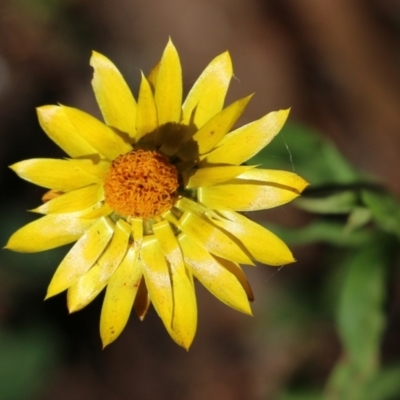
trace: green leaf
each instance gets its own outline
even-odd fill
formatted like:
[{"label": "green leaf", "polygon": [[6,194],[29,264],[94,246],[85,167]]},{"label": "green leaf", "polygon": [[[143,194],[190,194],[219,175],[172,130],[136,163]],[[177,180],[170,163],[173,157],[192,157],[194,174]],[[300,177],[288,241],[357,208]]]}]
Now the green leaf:
[{"label": "green leaf", "polygon": [[349,190],[327,196],[323,198],[319,197],[318,198],[306,196],[300,197],[295,202],[296,207],[300,208],[307,211],[314,213],[329,214],[341,214],[350,213],[356,206],[358,200],[358,196],[356,192]]},{"label": "green leaf", "polygon": [[385,192],[362,190],[361,195],[362,199],[365,204],[371,210],[372,217],[378,226],[386,232],[396,234],[400,239],[400,205],[397,199]]},{"label": "green leaf", "polygon": [[354,400],[397,400],[400,396],[400,365],[397,365],[385,368],[373,375],[369,381],[365,382],[353,364],[347,360],[343,359],[338,362],[331,375],[324,398],[326,400],[341,400],[345,399]]},{"label": "green leaf", "polygon": [[347,355],[356,366],[358,370],[366,374],[374,371],[378,364],[380,340],[385,323],[385,317],[383,311],[383,302],[385,298],[385,282],[388,266],[392,261],[393,253],[393,241],[385,236],[373,244],[363,247],[346,260],[347,273],[339,302],[337,321],[340,336]]},{"label": "green leaf", "polygon": [[365,389],[377,372],[379,367],[380,349],[380,342],[385,323],[385,316],[383,310],[383,304],[386,292],[385,283],[388,267],[394,260],[398,245],[392,236],[386,235],[380,235],[372,244],[365,246],[354,252],[345,260],[342,266],[347,270],[344,277],[344,282],[339,301],[337,317],[337,325],[344,350],[342,356],[331,373],[325,392],[327,399],[344,399],[359,400],[370,399],[365,396]]},{"label": "green leaf", "polygon": [[394,260],[398,245],[392,236],[386,235],[380,235],[372,244],[365,246],[354,252],[346,259],[341,267],[346,269],[342,291],[340,296],[337,317],[337,325],[344,350],[342,355],[332,372],[325,390],[326,399],[333,400],[349,399],[354,400],[370,400],[369,393],[365,390],[371,383],[379,369],[381,338],[385,324],[385,316],[383,310],[383,303],[385,299],[386,289],[385,284],[388,267]]},{"label": "green leaf", "polygon": [[379,371],[366,387],[364,393],[364,399],[373,400],[392,400],[400,398],[400,365],[396,365],[394,366],[388,367]]},{"label": "green leaf", "polygon": [[345,231],[348,232],[354,231],[356,229],[360,228],[364,226],[371,221],[372,216],[371,212],[368,208],[364,207],[357,207],[352,210],[352,211],[349,216],[345,227]]},{"label": "green leaf", "polygon": [[364,246],[372,242],[376,235],[374,232],[366,230],[352,231],[345,230],[344,224],[340,222],[332,221],[316,220],[318,221],[312,222],[303,228],[296,229],[292,228],[283,228],[283,227],[270,224],[263,224],[266,228],[271,230],[286,242],[292,245],[301,245],[313,243],[325,243],[339,247],[350,248]]},{"label": "green leaf", "polygon": [[344,358],[338,361],[332,371],[325,389],[325,393],[324,400],[367,400],[360,397],[363,388],[362,384],[365,382],[354,379],[357,374],[357,370],[354,365]]}]

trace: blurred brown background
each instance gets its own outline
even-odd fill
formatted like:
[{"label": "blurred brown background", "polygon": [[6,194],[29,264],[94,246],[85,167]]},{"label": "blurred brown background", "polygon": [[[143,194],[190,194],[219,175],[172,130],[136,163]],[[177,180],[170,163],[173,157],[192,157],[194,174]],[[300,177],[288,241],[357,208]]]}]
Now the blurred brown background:
[{"label": "blurred brown background", "polygon": [[[399,60],[400,2],[396,0],[159,0],[0,0],[0,178],[3,196],[1,202],[3,244],[14,230],[25,222],[25,210],[38,205],[42,190],[17,179],[6,166],[26,158],[64,156],[41,131],[36,120],[35,106],[60,102],[99,115],[90,84],[92,71],[88,63],[92,49],[107,55],[120,69],[136,94],[141,69],[147,72],[158,60],[170,35],[181,56],[186,92],[211,58],[228,49],[232,56],[235,75],[227,102],[256,91],[242,122],[258,118],[270,110],[292,107],[291,119],[311,126],[334,141],[343,154],[357,167],[383,180],[393,192],[400,195],[399,163],[400,145],[400,85]],[[101,351],[98,322],[101,299],[80,313],[67,317],[64,296],[42,303],[47,283],[58,262],[51,258],[41,261],[44,269],[39,276],[16,266],[24,257],[34,261],[33,255],[9,256],[0,262],[7,272],[0,272],[0,326],[11,332],[28,319],[53,320],[56,337],[62,333],[55,366],[46,371],[46,379],[29,398],[49,400],[190,399],[248,400],[271,399],[296,376],[307,373],[317,385],[322,385],[338,355],[338,344],[330,323],[291,330],[291,316],[280,316],[276,303],[286,298],[281,293],[285,288],[303,284],[307,276],[314,276],[313,262],[320,254],[315,250],[306,252],[298,265],[278,271],[268,268],[246,269],[255,293],[254,318],[242,316],[220,304],[199,286],[199,329],[193,346],[187,354],[169,339],[154,311],[141,324],[134,315],[122,336],[105,351]],[[281,219],[289,219],[290,211],[279,211]],[[274,325],[280,318],[285,320],[282,330]],[[32,288],[31,279],[35,279],[36,286]],[[299,309],[296,318],[302,317]]]}]

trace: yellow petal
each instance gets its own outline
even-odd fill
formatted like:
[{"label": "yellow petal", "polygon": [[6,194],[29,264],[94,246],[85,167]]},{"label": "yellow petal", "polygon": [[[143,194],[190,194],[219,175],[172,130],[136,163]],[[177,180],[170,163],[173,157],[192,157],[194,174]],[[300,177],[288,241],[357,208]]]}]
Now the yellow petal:
[{"label": "yellow petal", "polygon": [[103,203],[100,207],[92,209],[92,210],[87,213],[82,213],[80,217],[82,218],[89,219],[95,219],[103,217],[110,215],[113,211],[110,206],[109,207],[107,203]]},{"label": "yellow petal", "polygon": [[144,136],[149,133],[153,132],[158,128],[158,123],[157,110],[152,90],[149,83],[142,73],[142,78],[140,87],[138,100],[137,121],[137,132],[136,141],[140,140]]},{"label": "yellow petal", "polygon": [[129,318],[142,276],[141,262],[137,262],[138,255],[138,251],[134,246],[130,246],[123,260],[109,280],[102,308],[100,322],[100,332],[103,344],[103,348],[115,340],[120,334],[126,325]]},{"label": "yellow petal", "polygon": [[171,327],[172,331],[171,335],[177,343],[186,349],[190,347],[196,332],[197,324],[197,307],[194,287],[192,278],[189,271],[186,270],[179,244],[168,222],[164,221],[153,225],[153,230],[162,251],[170,266],[174,307]]},{"label": "yellow petal", "polygon": [[[210,211],[209,209],[205,207],[201,204],[196,201],[190,199],[186,197],[181,197],[175,204],[174,206],[179,209],[183,212],[187,211],[198,215],[201,216]],[[163,215],[166,220],[168,220],[168,219],[171,215],[170,211]],[[179,222],[177,222],[178,224],[179,226]]]},{"label": "yellow petal", "polygon": [[217,114],[210,120],[203,125],[193,136],[192,140],[186,143],[182,148],[179,153],[182,159],[187,160],[195,159],[199,156],[197,155],[206,153],[212,150],[225,136],[233,126],[244,110],[252,96],[251,95],[235,102]]},{"label": "yellow petal", "polygon": [[114,234],[108,246],[99,258],[93,267],[74,284],[69,288],[67,298],[69,311],[72,312],[80,310],[92,301],[103,289],[112,275],[123,259],[128,248],[128,241],[131,231],[130,225],[123,220],[119,220],[116,224],[114,230]]},{"label": "yellow petal", "polygon": [[134,240],[135,246],[140,247],[142,243],[143,239],[143,220],[139,218],[132,218],[131,222],[132,228],[132,233]]},{"label": "yellow petal", "polygon": [[143,265],[143,272],[148,292],[153,305],[169,333],[171,332],[173,309],[173,296],[169,270],[168,265],[158,243],[157,239],[153,236],[150,235],[145,237],[141,249],[140,255]]},{"label": "yellow petal", "polygon": [[92,267],[103,251],[110,240],[114,231],[113,225],[107,218],[101,218],[87,230],[71,249],[58,267],[51,281],[47,292],[46,299],[59,293],[71,286]]},{"label": "yellow petal", "polygon": [[200,246],[186,235],[182,233],[179,237],[179,241],[183,254],[185,263],[191,267],[194,276],[215,296],[221,301],[231,307],[241,312],[252,315],[247,295],[243,287],[235,275],[234,275],[215,260],[204,247]]},{"label": "yellow petal", "polygon": [[245,291],[247,296],[247,299],[252,302],[254,301],[254,295],[251,288],[246,276],[243,271],[239,264],[231,262],[231,261],[215,256],[213,256],[220,265],[222,266],[234,275],[240,283]]},{"label": "yellow petal", "polygon": [[45,214],[56,213],[66,213],[84,210],[97,203],[102,199],[104,194],[103,187],[100,185],[96,184],[77,189],[59,196],[43,204],[32,211]]},{"label": "yellow petal", "polygon": [[252,211],[272,208],[289,202],[299,196],[299,192],[289,187],[267,184],[249,184],[241,182],[237,179],[233,181],[238,183],[225,184],[208,187],[202,187],[198,189],[198,199],[201,203],[210,208],[220,210],[248,211]]},{"label": "yellow petal", "polygon": [[101,268],[99,264],[95,262],[95,265],[84,275],[80,278],[71,286],[69,288],[67,292],[67,306],[70,313],[77,311],[83,308],[87,305],[103,290],[107,283],[100,279],[101,273]]},{"label": "yellow petal", "polygon": [[235,212],[227,211],[222,211],[219,213],[228,219],[215,220],[214,223],[240,240],[251,255],[253,259],[262,263],[274,266],[281,266],[295,261],[291,252],[285,243],[270,231],[240,214]]},{"label": "yellow petal", "polygon": [[78,168],[89,174],[93,175],[98,178],[102,180],[111,166],[111,162],[104,160],[98,160],[94,161],[90,159],[75,159],[68,161],[73,164]]},{"label": "yellow petal", "polygon": [[180,221],[181,230],[185,233],[194,241],[205,248],[211,253],[235,262],[246,264],[253,264],[251,260],[235,242],[207,219],[186,211]]},{"label": "yellow petal", "polygon": [[260,169],[257,168],[246,171],[237,177],[238,179],[255,181],[269,183],[278,185],[283,187],[287,187],[300,193],[308,186],[308,182],[298,175],[294,173],[286,171],[276,170]]},{"label": "yellow petal", "polygon": [[184,269],[183,260],[179,245],[170,225],[167,221],[163,221],[153,225],[154,234],[157,240],[161,250],[165,256],[170,265],[172,269],[175,269],[177,273],[183,276],[186,276],[185,267]]},{"label": "yellow petal", "polygon": [[158,116],[158,120],[159,126],[169,122],[179,122],[181,113],[182,89],[182,74],[179,56],[171,40],[169,40],[163,54],[157,76],[156,88],[155,89],[155,101],[157,106]]},{"label": "yellow petal", "polygon": [[37,113],[40,125],[46,134],[63,150],[71,157],[79,157],[98,154],[97,150],[84,139],[70,122],[64,112],[62,107],[58,106],[48,105],[37,108]]},{"label": "yellow petal", "polygon": [[93,51],[90,64],[94,69],[94,73],[92,82],[92,86],[98,103],[104,118],[106,124],[118,129],[118,130],[129,134],[130,138],[134,138],[136,133],[136,102],[129,88],[120,72],[112,62],[104,56],[98,53]]},{"label": "yellow petal", "polygon": [[10,168],[21,178],[40,186],[59,191],[66,192],[96,183],[100,182],[100,179],[92,175],[87,173],[68,160],[48,159],[31,159],[29,160],[25,160],[12,165]]},{"label": "yellow petal", "polygon": [[158,62],[152,69],[149,74],[148,73],[147,79],[152,89],[153,93],[155,92],[155,88],[157,80],[157,78],[160,66],[160,62]]},{"label": "yellow petal", "polygon": [[51,214],[45,216],[26,225],[14,233],[10,238],[5,248],[20,252],[37,252],[47,250],[68,244],[73,242],[80,238],[85,231],[96,221],[92,219],[84,219],[78,218],[72,214]]},{"label": "yellow petal", "polygon": [[204,186],[211,186],[225,182],[231,180],[236,177],[250,170],[256,166],[216,166],[218,167],[201,168],[196,170],[189,178],[187,183],[186,188],[196,188]]},{"label": "yellow petal", "polygon": [[282,110],[270,113],[258,120],[241,127],[227,135],[224,138],[218,145],[219,146],[203,159],[203,164],[211,163],[212,164],[232,164],[237,165],[241,164],[259,152],[263,148],[279,133],[285,122],[290,110]]},{"label": "yellow petal", "polygon": [[202,73],[190,91],[183,105],[183,123],[189,124],[190,121],[198,128],[200,128],[222,109],[231,78],[233,74],[231,59],[228,52],[224,52],[211,61],[211,62]]},{"label": "yellow petal", "polygon": [[97,150],[97,152],[109,160],[113,160],[120,155],[128,152],[132,150],[131,145],[127,143],[109,127],[89,114],[74,108],[62,106],[65,114],[71,123],[83,138]]}]

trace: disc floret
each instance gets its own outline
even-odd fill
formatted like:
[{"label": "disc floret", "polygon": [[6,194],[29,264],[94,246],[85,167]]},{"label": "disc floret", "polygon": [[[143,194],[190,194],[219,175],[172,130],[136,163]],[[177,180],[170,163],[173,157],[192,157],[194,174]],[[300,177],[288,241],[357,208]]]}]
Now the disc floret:
[{"label": "disc floret", "polygon": [[157,152],[139,149],[117,157],[112,163],[104,179],[104,183],[105,201],[115,212],[124,217],[152,218],[160,215],[171,208],[176,200],[176,192],[179,186],[178,179],[178,172],[175,166],[169,161],[168,157]]}]

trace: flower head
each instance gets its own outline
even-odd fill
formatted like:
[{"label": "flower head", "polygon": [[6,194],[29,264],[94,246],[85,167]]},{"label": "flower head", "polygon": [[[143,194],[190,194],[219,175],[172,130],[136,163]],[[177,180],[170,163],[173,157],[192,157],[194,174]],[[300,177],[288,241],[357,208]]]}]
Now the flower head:
[{"label": "flower head", "polygon": [[302,178],[291,172],[262,169],[244,163],[269,143],[282,127],[288,115],[288,109],[270,113],[258,120],[231,131],[249,101],[251,95],[222,108],[232,74],[231,60],[227,51],[215,58],[205,69],[182,104],[182,79],[179,55],[170,40],[160,61],[147,78],[143,74],[137,102],[133,97],[121,74],[111,61],[94,51],[90,62],[94,70],[93,89],[104,119],[104,123],[80,110],[64,106],[45,106],[38,108],[39,121],[46,134],[68,154],[66,159],[30,159],[10,166],[22,178],[51,190],[43,196],[44,203],[33,211],[45,215],[20,229],[11,236],[5,248],[21,252],[38,252],[75,242],[57,269],[48,288],[47,298],[66,290],[69,312],[76,311],[86,306],[106,287],[106,291],[101,314],[100,331],[104,347],[116,339],[123,329],[133,307],[143,320],[151,302],[172,338],[183,347],[189,348],[196,331],[197,311],[194,280],[198,280],[221,301],[239,311],[251,314],[250,305],[254,295],[239,264],[253,265],[257,262],[277,266],[293,262],[293,256],[285,244],[272,233],[244,216],[239,212],[272,208],[288,202],[298,196],[307,185]]}]

